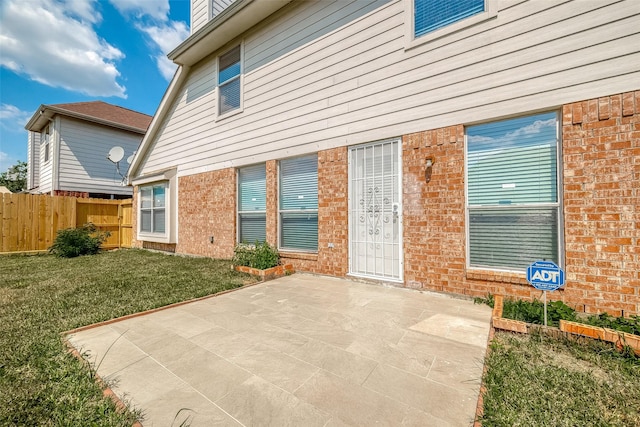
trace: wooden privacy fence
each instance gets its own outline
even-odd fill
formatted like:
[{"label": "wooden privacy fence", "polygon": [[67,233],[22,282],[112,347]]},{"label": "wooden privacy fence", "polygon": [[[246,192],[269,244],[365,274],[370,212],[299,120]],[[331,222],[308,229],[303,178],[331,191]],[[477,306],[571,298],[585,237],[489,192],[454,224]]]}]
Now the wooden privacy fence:
[{"label": "wooden privacy fence", "polygon": [[101,231],[108,231],[112,234],[101,246],[106,249],[111,249],[131,246],[132,236],[132,199],[116,200],[77,198],[73,197],[6,193],[1,195],[0,212],[0,253],[17,252],[42,251],[47,250],[52,244],[58,230],[79,227],[87,223],[92,223]]}]

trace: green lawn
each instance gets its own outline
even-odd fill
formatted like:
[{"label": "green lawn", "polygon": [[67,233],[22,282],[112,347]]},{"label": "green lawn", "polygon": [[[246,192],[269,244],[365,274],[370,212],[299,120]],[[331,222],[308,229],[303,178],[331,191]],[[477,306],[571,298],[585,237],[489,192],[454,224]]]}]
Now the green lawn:
[{"label": "green lawn", "polygon": [[[131,426],[136,414],[117,412],[112,402],[104,397],[87,368],[66,351],[59,333],[81,326],[234,288],[253,280],[248,276],[232,271],[229,261],[171,256],[139,250],[121,250],[85,257],[62,259],[51,256],[0,256],[0,426],[35,426],[59,425],[72,426]],[[619,354],[608,345],[585,340],[578,343],[535,335],[519,335],[497,332],[487,359],[486,387],[483,426],[640,426],[640,359]]]},{"label": "green lawn", "polygon": [[487,390],[484,396],[484,426],[618,426],[622,427],[640,426],[640,360],[631,354],[620,354],[609,344],[586,339],[571,341],[565,338],[554,338],[538,334],[522,335],[497,331],[490,347],[486,365],[485,383]]},{"label": "green lawn", "polygon": [[0,426],[41,426],[54,425],[77,426],[131,426],[136,414],[117,412],[112,402],[102,397],[102,392],[89,371],[77,360],[66,352],[60,333],[78,327],[238,287],[253,280],[249,276],[233,271],[229,262],[204,258],[191,258],[165,255],[141,250],[120,250],[71,259],[62,259],[49,255],[0,257]]}]

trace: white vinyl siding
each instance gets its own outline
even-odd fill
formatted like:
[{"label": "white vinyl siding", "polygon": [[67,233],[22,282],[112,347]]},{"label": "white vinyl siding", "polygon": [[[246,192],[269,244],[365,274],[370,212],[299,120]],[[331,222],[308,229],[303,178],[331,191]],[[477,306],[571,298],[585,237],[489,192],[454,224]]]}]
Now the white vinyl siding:
[{"label": "white vinyl siding", "polygon": [[[53,184],[54,180],[53,171],[53,163],[50,158],[55,148],[55,139],[53,136],[53,127],[50,123],[40,134],[39,164],[40,174],[38,193],[49,193],[55,189]],[[49,133],[47,138],[46,134],[48,131]]]},{"label": "white vinyl siding", "polygon": [[314,252],[318,250],[318,164],[317,155],[280,160],[279,165],[279,198],[280,204],[279,209],[280,249],[291,250],[310,251]]},{"label": "white vinyl siding", "polygon": [[550,112],[472,126],[466,128],[466,171],[469,241],[469,263],[471,267],[523,270],[534,261],[545,260],[560,264],[560,204],[558,194],[559,130],[557,113]]},{"label": "white vinyl siding", "polygon": [[208,22],[210,15],[210,2],[214,0],[191,0],[191,15],[190,30],[192,35],[194,33]]},{"label": "white vinyl siding", "polygon": [[125,153],[120,165],[121,174],[126,175],[128,168],[127,158],[136,151],[142,138],[141,134],[129,132],[78,120],[62,117],[60,121],[60,142],[59,173],[58,190],[77,191],[96,193],[127,195],[132,195],[132,187],[122,186],[122,177],[117,173],[115,164],[109,161],[106,157],[110,149],[115,146],[123,147]]},{"label": "white vinyl siding", "polygon": [[252,244],[266,241],[266,164],[260,164],[242,168],[238,170],[238,243]]},{"label": "white vinyl siding", "polygon": [[[294,2],[270,18],[268,22],[244,34],[243,113],[218,121],[212,120],[211,113],[217,109],[215,68],[218,51],[192,68],[174,101],[140,173],[178,166],[180,176],[312,153],[339,146],[353,145],[461,123],[480,122],[521,112],[535,111],[575,101],[637,89],[640,78],[640,34],[637,30],[640,2],[632,0],[564,1],[552,2],[511,0],[498,3],[497,17],[406,50],[404,2],[374,3],[378,7],[366,13],[368,2]],[[331,27],[345,16],[351,17],[336,28]]]},{"label": "white vinyl siding", "polygon": [[208,0],[212,2],[211,3],[212,12],[211,13],[212,18],[216,16],[220,13],[235,1],[236,0]]},{"label": "white vinyl siding", "polygon": [[31,131],[28,131],[28,137],[27,170],[27,191],[39,186],[40,176],[40,133]]}]

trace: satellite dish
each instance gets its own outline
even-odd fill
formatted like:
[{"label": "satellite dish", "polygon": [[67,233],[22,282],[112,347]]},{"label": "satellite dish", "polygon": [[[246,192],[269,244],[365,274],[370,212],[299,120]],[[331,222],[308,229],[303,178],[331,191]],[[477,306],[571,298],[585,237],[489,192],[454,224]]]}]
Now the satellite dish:
[{"label": "satellite dish", "polygon": [[126,161],[127,161],[128,164],[131,164],[133,160],[134,156],[133,154],[129,156]]},{"label": "satellite dish", "polygon": [[119,163],[117,162],[121,161],[124,156],[124,150],[122,147],[116,146],[110,149],[107,159],[114,163]]}]

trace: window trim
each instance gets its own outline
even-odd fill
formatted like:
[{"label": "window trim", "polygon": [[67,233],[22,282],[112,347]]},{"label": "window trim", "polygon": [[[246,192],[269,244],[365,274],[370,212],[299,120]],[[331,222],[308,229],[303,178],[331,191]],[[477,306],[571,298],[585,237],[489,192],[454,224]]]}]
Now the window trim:
[{"label": "window trim", "polygon": [[[308,157],[315,157],[317,163],[318,161],[318,153],[307,154],[278,160],[277,186],[278,185],[277,217],[278,243],[278,250],[285,253],[294,253],[315,254],[319,254],[319,235],[318,238],[318,246],[316,250],[285,247],[282,246],[282,227],[283,223],[282,218],[282,213],[315,213],[318,218],[318,232],[319,230],[319,206],[316,206],[316,210],[306,209],[303,210],[299,209],[281,209],[282,194],[281,193],[282,190],[281,181],[282,176],[281,171],[281,162],[284,161]],[[318,180],[319,172],[316,168],[316,183]]]},{"label": "window trim", "polygon": [[[534,207],[554,207],[557,211],[557,216],[558,266],[564,268],[565,263],[564,230],[564,225],[563,186],[562,175],[563,171],[562,144],[562,116],[561,111],[555,109],[539,110],[504,117],[494,118],[480,122],[470,123],[464,126],[464,173],[465,233],[465,265],[467,271],[482,271],[525,274],[527,269],[520,269],[505,267],[501,267],[482,265],[471,265],[470,242],[470,210],[469,201],[468,154],[468,140],[467,127],[472,126],[493,123],[505,120],[513,119],[553,112],[556,118],[556,136],[557,140],[556,153],[556,170],[557,202],[553,203],[541,203],[534,205],[529,204],[511,205],[507,207],[512,208],[520,208],[525,209]],[[494,209],[498,206],[476,206],[474,210]]]},{"label": "window trim", "polygon": [[415,23],[414,4],[415,0],[403,0],[405,12],[405,50],[413,48],[465,29],[494,18],[497,16],[497,0],[485,0],[485,11],[463,19],[454,23],[417,37],[415,35]]},{"label": "window trim", "polygon": [[[146,241],[171,244],[177,243],[178,225],[176,220],[177,216],[177,205],[178,201],[177,188],[177,169],[173,169],[151,175],[140,177],[131,183],[138,187],[136,193],[136,218],[137,222],[136,229],[137,234],[136,239],[142,241]],[[142,200],[141,193],[142,188],[165,183],[165,233],[145,232],[141,230],[141,204]]]},{"label": "window trim", "polygon": [[43,133],[41,135],[45,136],[44,137],[43,150],[43,164],[45,164],[49,163],[51,159],[50,146],[50,124],[48,124],[45,128]]},{"label": "window trim", "polygon": [[[140,197],[139,212],[141,213],[140,217],[141,219],[143,210],[151,212],[151,231],[146,231],[142,230],[142,220],[139,221],[140,225],[140,233],[161,236],[166,236],[168,228],[167,226],[168,218],[167,199],[168,181],[161,181],[153,183],[139,186],[139,191]],[[164,211],[164,232],[153,231],[157,224],[154,221],[154,212],[158,210]],[[154,206],[154,189],[158,187],[163,187],[164,191],[163,207],[158,207]],[[151,189],[151,206],[147,208],[143,208],[142,205],[143,198],[142,194],[145,189]]]},{"label": "window trim", "polygon": [[[245,243],[240,240],[241,228],[241,214],[252,213],[263,213],[265,217],[265,240],[266,242],[267,228],[267,199],[268,177],[267,173],[266,162],[242,166],[236,168],[236,239],[236,243],[241,244],[254,245],[255,242],[251,242]],[[265,209],[258,211],[240,211],[240,187],[241,183],[240,178],[240,172],[242,168],[255,167],[260,165],[264,165],[265,173]]]},{"label": "window trim", "polygon": [[[243,112],[244,106],[244,40],[226,49],[216,56],[216,62],[215,78],[216,86],[216,95],[215,120],[217,121]],[[240,103],[239,107],[228,111],[224,113],[220,113],[221,92],[220,75],[220,58],[238,47],[240,51],[240,69],[238,77],[226,80],[223,84],[227,84],[235,80],[239,80],[240,90],[240,94],[239,98]]]}]

